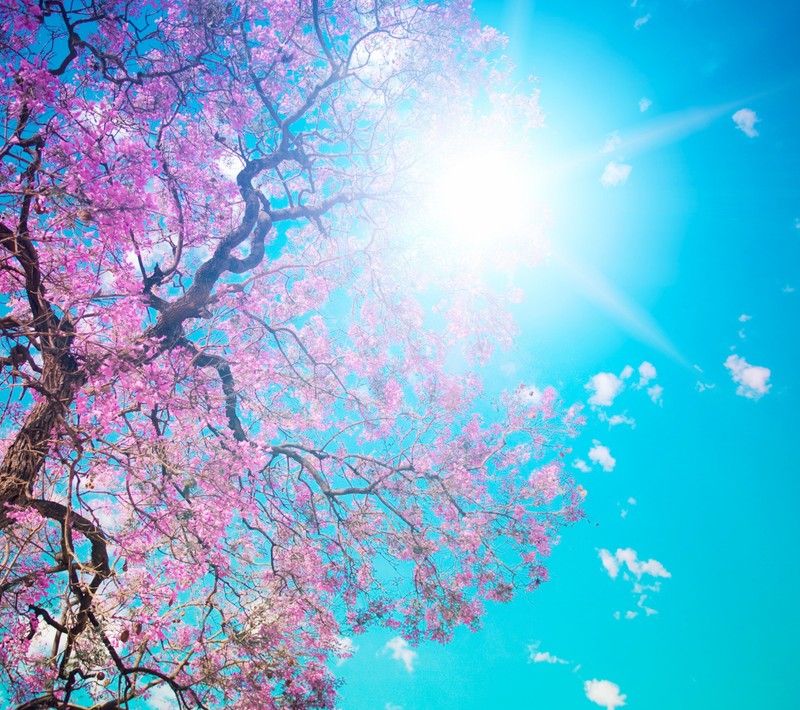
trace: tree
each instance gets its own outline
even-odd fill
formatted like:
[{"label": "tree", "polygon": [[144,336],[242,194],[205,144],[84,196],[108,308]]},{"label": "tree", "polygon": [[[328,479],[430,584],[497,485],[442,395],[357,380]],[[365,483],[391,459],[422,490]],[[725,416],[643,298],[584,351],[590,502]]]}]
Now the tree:
[{"label": "tree", "polygon": [[[503,93],[506,71],[497,34],[476,24],[466,0],[273,0],[261,3],[183,0],[163,4],[125,0],[9,0],[0,5],[4,121],[0,233],[0,361],[4,394],[0,480],[0,659],[8,703],[24,708],[120,708],[153,692],[165,693],[183,708],[331,708],[336,684],[325,663],[348,635],[381,623],[411,639],[447,639],[457,625],[477,626],[484,600],[508,600],[514,589],[547,579],[543,562],[560,525],[579,518],[580,495],[562,469],[558,455],[577,420],[575,409],[561,410],[553,390],[518,389],[488,407],[478,373],[496,345],[512,338],[502,292],[494,294],[457,241],[446,249],[409,230],[429,165],[455,133],[482,141],[502,123],[538,120],[536,97]],[[480,261],[500,263],[502,250],[493,248]],[[503,204],[474,207],[502,213]]]}]

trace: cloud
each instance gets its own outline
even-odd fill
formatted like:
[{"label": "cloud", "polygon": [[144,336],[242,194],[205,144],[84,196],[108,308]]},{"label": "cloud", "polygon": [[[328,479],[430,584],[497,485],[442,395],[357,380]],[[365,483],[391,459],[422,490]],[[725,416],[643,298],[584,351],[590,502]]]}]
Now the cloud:
[{"label": "cloud", "polygon": [[391,651],[393,659],[401,661],[409,673],[414,672],[414,664],[418,656],[417,652],[411,649],[407,641],[401,637],[397,636],[388,641],[383,648],[383,652]]},{"label": "cloud", "polygon": [[698,392],[703,392],[710,389],[714,389],[716,385],[708,383],[704,383],[698,380],[696,383],[695,388]]},{"label": "cloud", "polygon": [[738,129],[745,133],[748,137],[753,138],[759,135],[758,131],[755,128],[755,124],[761,121],[753,110],[745,108],[739,110],[733,114],[732,118]]},{"label": "cloud", "polygon": [[627,503],[631,505],[637,505],[637,502],[635,498],[631,496],[627,499]]},{"label": "cloud", "polygon": [[792,286],[788,284],[782,288],[782,292],[785,293],[791,293],[795,292],[796,289]]},{"label": "cloud", "polygon": [[745,314],[743,314],[739,316],[738,320],[743,323],[748,321],[752,319],[752,316]]},{"label": "cloud", "polygon": [[609,417],[603,412],[600,412],[599,417],[600,421],[606,421],[610,427],[619,426],[617,425],[626,424],[632,428],[635,428],[636,421],[627,415],[627,413],[613,415]]},{"label": "cloud", "polygon": [[647,393],[652,401],[656,404],[662,405],[662,401],[663,387],[660,385],[655,385],[647,389]]},{"label": "cloud", "polygon": [[582,472],[587,473],[591,471],[591,467],[587,465],[585,461],[581,459],[577,459],[573,462],[572,466]]},{"label": "cloud", "polygon": [[540,652],[536,651],[531,653],[530,660],[535,663],[562,664],[569,664],[569,661],[554,656],[548,652]]},{"label": "cloud", "polygon": [[384,707],[384,710],[402,710],[404,709],[400,706],[390,702],[387,702]]},{"label": "cloud", "polygon": [[645,112],[651,107],[653,102],[647,97],[644,97],[639,100],[638,104],[639,106],[640,112]]},{"label": "cloud", "polygon": [[602,150],[603,153],[610,153],[616,150],[623,142],[618,130],[607,135],[604,146]]},{"label": "cloud", "polygon": [[615,398],[624,388],[624,384],[621,379],[612,373],[606,372],[601,372],[591,377],[590,381],[585,386],[586,389],[595,392],[588,399],[589,404],[595,406],[611,406]]},{"label": "cloud", "polygon": [[638,370],[640,377],[637,387],[640,388],[645,387],[653,379],[658,375],[655,367],[650,362],[645,361],[640,364]]},{"label": "cloud", "polygon": [[671,575],[659,561],[652,558],[646,561],[639,560],[637,552],[631,548],[619,548],[613,555],[608,549],[598,549],[599,556],[604,567],[612,579],[617,578],[620,568],[624,565],[638,579],[645,575],[670,579]]},{"label": "cloud", "polygon": [[634,611],[630,610],[625,612],[625,618],[629,620],[635,618],[638,614],[639,613]]},{"label": "cloud", "polygon": [[619,570],[619,564],[615,556],[611,554],[609,550],[603,549],[598,550],[602,564],[611,578],[614,579],[618,576]]},{"label": "cloud", "polygon": [[569,664],[570,662],[553,655],[548,652],[539,651],[540,642],[536,642],[528,645],[529,658],[528,658],[529,662],[537,663],[560,664]]},{"label": "cloud", "polygon": [[648,22],[651,18],[651,14],[646,14],[646,15],[639,18],[635,20],[634,25],[634,29],[638,30]]},{"label": "cloud", "polygon": [[728,357],[723,365],[730,370],[733,381],[739,385],[736,393],[741,396],[756,400],[768,392],[772,385],[767,383],[771,373],[769,368],[750,365],[743,357],[733,354]]},{"label": "cloud", "polygon": [[620,374],[620,379],[625,380],[629,378],[633,373],[633,369],[630,365],[626,365],[623,369]]},{"label": "cloud", "polygon": [[623,549],[616,549],[615,558],[620,565],[624,564],[632,574],[633,574],[639,579],[644,575],[649,575],[655,577],[671,578],[671,574],[666,569],[659,561],[652,558],[646,561],[642,561],[638,559],[638,553],[630,547]]},{"label": "cloud", "polygon": [[598,440],[593,440],[594,447],[589,451],[588,456],[591,461],[601,466],[605,472],[612,472],[614,469],[616,464],[616,460],[610,453],[609,447],[603,446]]},{"label": "cloud", "polygon": [[587,698],[591,701],[609,710],[614,710],[614,708],[624,706],[627,696],[620,693],[620,689],[618,685],[610,681],[593,679],[584,683],[584,688]]},{"label": "cloud", "polygon": [[600,180],[601,184],[606,187],[613,187],[621,185],[627,181],[632,170],[632,166],[618,161],[613,160],[606,165]]}]

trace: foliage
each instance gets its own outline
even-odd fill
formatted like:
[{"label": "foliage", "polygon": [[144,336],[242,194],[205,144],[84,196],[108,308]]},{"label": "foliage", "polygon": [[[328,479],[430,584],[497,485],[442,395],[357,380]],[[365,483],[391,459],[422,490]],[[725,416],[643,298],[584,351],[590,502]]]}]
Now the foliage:
[{"label": "foliage", "polygon": [[579,517],[579,498],[556,455],[576,421],[574,410],[560,411],[554,392],[522,388],[487,406],[477,370],[513,333],[503,303],[464,254],[403,230],[404,220],[415,208],[427,163],[454,129],[490,132],[503,122],[539,121],[535,98],[501,92],[506,75],[499,36],[475,23],[468,3],[400,0],[271,0],[262,3],[186,0],[162,3],[109,0],[6,0],[0,4],[0,81],[5,99],[0,172],[0,358],[4,403],[0,448],[0,664],[10,702],[25,708],[117,708],[155,692],[186,707],[331,708],[336,684],[326,665],[346,636],[378,623],[412,640],[448,638],[457,625],[477,626],[484,600],[507,600],[514,589],[547,579],[543,563],[560,524]]}]

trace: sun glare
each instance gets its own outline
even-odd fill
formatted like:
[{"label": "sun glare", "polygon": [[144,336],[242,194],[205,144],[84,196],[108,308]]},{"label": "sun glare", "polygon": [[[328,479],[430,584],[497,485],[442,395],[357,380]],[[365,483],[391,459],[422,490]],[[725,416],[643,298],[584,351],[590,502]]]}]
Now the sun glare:
[{"label": "sun glare", "polygon": [[507,148],[480,146],[440,158],[432,174],[427,200],[427,213],[436,238],[444,241],[447,246],[480,251],[492,248],[499,240],[518,239],[521,231],[527,228],[532,217],[533,189],[533,175],[525,163],[524,156],[515,154]]}]

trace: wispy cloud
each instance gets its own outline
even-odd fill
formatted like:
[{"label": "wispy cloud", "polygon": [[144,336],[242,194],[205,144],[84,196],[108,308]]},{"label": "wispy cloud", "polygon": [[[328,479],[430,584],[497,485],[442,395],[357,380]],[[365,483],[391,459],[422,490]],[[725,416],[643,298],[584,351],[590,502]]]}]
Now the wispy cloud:
[{"label": "wispy cloud", "polygon": [[652,100],[646,97],[644,97],[639,100],[638,104],[640,112],[646,112],[652,105]]},{"label": "wispy cloud", "polygon": [[383,649],[383,653],[391,652],[393,659],[398,660],[403,663],[407,671],[410,673],[414,671],[414,665],[418,656],[417,652],[411,649],[407,641],[401,637],[397,636],[389,640],[385,645]]},{"label": "wispy cloud", "polygon": [[591,467],[587,465],[587,463],[582,459],[577,459],[572,463],[573,467],[582,472],[587,473],[591,471]]},{"label": "wispy cloud", "polygon": [[621,137],[619,131],[614,131],[607,136],[604,146],[602,150],[603,153],[610,153],[616,150],[623,142]]},{"label": "wispy cloud", "polygon": [[588,699],[596,704],[609,710],[613,710],[618,707],[624,706],[627,695],[620,693],[620,687],[611,681],[594,679],[585,681],[584,686],[584,690]]},{"label": "wispy cloud", "polygon": [[628,179],[632,170],[632,166],[612,159],[606,166],[600,179],[601,184],[606,187],[615,187],[624,184]]},{"label": "wispy cloud", "polygon": [[638,30],[648,22],[651,18],[651,14],[649,13],[645,15],[636,19],[634,23],[634,29]]},{"label": "wispy cloud", "polygon": [[765,367],[750,365],[743,357],[733,354],[728,357],[724,364],[731,374],[733,381],[739,385],[735,393],[741,396],[756,400],[763,396],[770,390],[772,385],[767,383],[771,375],[771,370]]},{"label": "wispy cloud", "polygon": [[745,133],[748,137],[753,138],[759,135],[758,131],[755,128],[755,124],[761,121],[753,110],[746,108],[737,111],[733,114],[732,118],[738,129]]},{"label": "wispy cloud", "polygon": [[543,652],[538,650],[539,646],[539,642],[528,645],[529,658],[529,662],[537,663],[558,664],[569,664],[570,662],[553,655],[548,652]]}]

